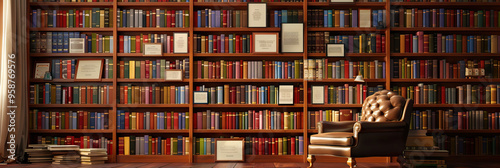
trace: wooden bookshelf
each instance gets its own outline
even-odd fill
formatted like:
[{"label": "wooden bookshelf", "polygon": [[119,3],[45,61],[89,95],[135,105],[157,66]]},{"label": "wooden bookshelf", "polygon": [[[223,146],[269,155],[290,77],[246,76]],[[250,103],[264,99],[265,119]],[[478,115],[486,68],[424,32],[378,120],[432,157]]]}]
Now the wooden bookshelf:
[{"label": "wooden bookshelf", "polygon": [[[284,162],[282,163],[291,162],[302,162],[303,155],[246,155],[245,158],[245,162],[253,162],[257,163],[268,162]],[[215,162],[215,156],[213,155],[193,155],[194,158],[193,161],[199,163],[211,163]]]},{"label": "wooden bookshelf", "polygon": [[496,7],[500,6],[500,4],[499,3],[491,2],[391,2],[390,5],[393,6],[413,7],[452,7],[466,7],[464,8],[471,7]]},{"label": "wooden bookshelf", "polygon": [[218,130],[214,130],[194,129],[193,133],[220,133],[250,133],[254,134],[267,133],[295,133],[293,134],[303,133],[303,130],[301,129],[289,130],[256,130],[234,129],[230,129],[222,130],[224,129]]},{"label": "wooden bookshelf", "polygon": [[103,133],[109,134],[114,132],[114,130],[112,129],[95,130],[91,129],[69,129],[51,130],[32,130],[34,129],[28,131],[31,133],[41,133],[56,134],[60,134],[64,133],[71,134],[105,134]]},{"label": "wooden bookshelf", "polygon": [[113,30],[113,28],[65,28],[58,27],[54,28],[30,28],[30,31],[49,31],[53,32],[66,31],[74,31],[91,32],[112,32]]},{"label": "wooden bookshelf", "polygon": [[466,130],[443,130],[435,129],[426,130],[428,135],[441,134],[466,134],[464,135],[471,134],[499,134],[500,132],[500,130],[494,130],[484,129]]},{"label": "wooden bookshelf", "polygon": [[113,7],[115,3],[111,2],[94,2],[90,3],[86,2],[29,2],[29,6],[36,7],[46,7],[44,6],[51,7]]},{"label": "wooden bookshelf", "polygon": [[482,79],[430,79],[424,78],[426,79],[391,79],[391,82],[400,83],[421,83],[425,82],[444,83],[496,83],[500,82],[500,79],[490,79],[486,78]]},{"label": "wooden bookshelf", "polygon": [[496,27],[473,28],[469,27],[417,27],[411,28],[397,27],[393,27],[395,28],[391,28],[391,31],[414,32],[418,31],[431,32],[467,32],[471,31],[478,32],[496,32],[500,31],[500,29]]},{"label": "wooden bookshelf", "polygon": [[185,32],[189,31],[189,28],[181,28],[163,27],[150,27],[136,28],[120,27],[119,26],[118,31],[123,32]]},{"label": "wooden bookshelf", "polygon": [[156,134],[160,133],[163,134],[188,134],[189,132],[189,130],[177,130],[171,129],[155,130],[137,129],[136,130],[118,129],[117,128],[117,133],[132,133],[149,134]]},{"label": "wooden bookshelf", "polygon": [[199,83],[301,83],[304,81],[301,79],[194,79],[194,82]]},{"label": "wooden bookshelf", "polygon": [[117,6],[120,7],[189,7],[191,3],[187,2],[117,2]]},{"label": "wooden bookshelf", "polygon": [[113,53],[30,53],[30,57],[113,57]]}]

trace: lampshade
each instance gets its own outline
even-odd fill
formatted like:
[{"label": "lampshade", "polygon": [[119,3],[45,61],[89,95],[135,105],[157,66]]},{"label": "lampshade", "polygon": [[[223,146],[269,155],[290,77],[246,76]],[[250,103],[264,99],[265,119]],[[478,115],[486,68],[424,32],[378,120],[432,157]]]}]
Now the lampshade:
[{"label": "lampshade", "polygon": [[362,75],[357,75],[354,81],[357,82],[365,82]]}]

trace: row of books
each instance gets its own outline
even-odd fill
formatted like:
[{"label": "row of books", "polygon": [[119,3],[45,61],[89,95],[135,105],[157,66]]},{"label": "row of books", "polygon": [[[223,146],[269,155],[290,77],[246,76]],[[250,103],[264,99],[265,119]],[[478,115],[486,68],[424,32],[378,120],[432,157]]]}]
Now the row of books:
[{"label": "row of books", "polygon": [[453,0],[449,1],[443,0],[412,0],[408,1],[404,0],[391,0],[391,2],[452,2],[450,3],[459,2],[500,2],[499,0]]},{"label": "row of books", "polygon": [[218,61],[207,61],[199,60],[195,62],[195,69],[196,75],[195,75],[197,79],[302,79],[303,77],[302,68],[303,64],[303,60],[285,61],[242,61],[244,60],[236,61],[226,61],[222,60]]},{"label": "row of books", "polygon": [[431,34],[425,34],[421,31],[419,31],[415,34],[400,34],[396,33],[391,35],[391,48],[393,53],[498,53],[498,49],[500,44],[499,40],[498,35],[470,35],[450,34],[448,35],[439,33]]},{"label": "row of books", "polygon": [[118,2],[189,2],[189,0],[118,0]]},{"label": "row of books", "polygon": [[179,69],[183,71],[183,78],[189,79],[189,59],[187,58],[182,60],[173,60],[171,61],[163,59],[149,60],[129,60],[119,61],[118,65],[120,69],[119,74],[120,79],[165,79],[165,74],[166,74],[165,70],[172,69]]},{"label": "row of books", "polygon": [[[304,145],[303,136],[289,136],[287,137],[266,138],[262,137],[230,137],[233,138],[243,138],[245,143],[244,147],[245,147],[244,151],[245,155],[304,155]],[[195,155],[215,155],[215,142],[217,138],[200,138],[194,137],[195,143],[193,143],[193,147]]]},{"label": "row of books", "polygon": [[326,59],[307,59],[304,63],[304,79],[308,80],[335,79],[354,79],[358,75],[362,75],[366,79],[384,79],[386,70],[385,66],[385,62],[379,62],[378,60],[370,61],[357,61],[341,60],[330,62]]},{"label": "row of books", "polygon": [[303,10],[270,10],[269,13],[270,16],[269,27],[281,27],[282,23],[303,23]]},{"label": "row of books", "polygon": [[[353,0],[353,2],[386,2],[386,0]],[[325,0],[308,0],[308,2],[329,2],[331,1]]]},{"label": "row of books", "polygon": [[478,155],[482,156],[489,155],[496,155],[500,154],[500,136],[475,136],[477,137],[469,136],[447,135],[440,136],[436,136],[437,141],[437,145],[440,149],[444,149],[449,151],[451,155],[470,155],[468,156]]},{"label": "row of books", "polygon": [[151,86],[140,86],[129,84],[127,85],[123,85],[119,87],[120,93],[120,98],[118,103],[123,104],[189,104],[189,85],[183,86],[160,86],[156,84],[152,84]]},{"label": "row of books", "polygon": [[[245,85],[235,86],[225,85],[221,86],[205,87],[205,85],[200,86],[196,86],[195,91],[208,91],[208,100],[209,104],[278,104],[279,87],[274,85],[267,86]],[[302,85],[298,86],[294,86],[293,96],[293,100],[294,104],[302,104],[303,100],[303,86]]]},{"label": "row of books", "polygon": [[358,121],[361,116],[361,114],[352,109],[339,109],[337,110],[325,110],[307,111],[307,129],[317,129],[317,123],[321,121],[337,122],[344,121]]},{"label": "row of books", "polygon": [[197,10],[194,13],[194,21],[195,27],[205,27],[209,28],[216,27],[247,27],[248,25],[248,11],[246,10],[223,10],[211,9],[205,8],[207,9]]},{"label": "row of books", "polygon": [[333,43],[340,44],[338,43],[344,44],[345,53],[385,53],[385,35],[381,34],[371,33],[367,34],[349,35],[333,35],[333,33],[327,32],[308,32],[308,37],[307,41],[308,53],[326,53],[325,45]]},{"label": "row of books", "polygon": [[175,129],[175,130],[182,129],[189,129],[189,112],[131,112],[123,110],[117,110],[117,129],[126,129],[137,130],[135,129],[144,130],[154,130]]},{"label": "row of books", "polygon": [[469,84],[463,85],[459,85],[455,87],[442,86],[438,86],[438,84],[426,84],[420,83],[416,86],[393,86],[392,90],[403,96],[403,97],[413,99],[415,104],[496,104],[500,103],[497,98],[500,98],[500,85],[493,84],[479,85],[473,85]]},{"label": "row of books", "polygon": [[428,78],[439,79],[455,79],[459,78],[463,79],[468,78],[500,78],[500,68],[498,64],[498,60],[488,59],[490,60],[459,60],[455,63],[449,62],[445,59],[437,60],[436,59],[430,60],[410,60],[407,58],[402,59],[391,59],[391,70],[393,78],[408,79]]},{"label": "row of books", "polygon": [[[337,86],[331,85],[324,85],[324,90],[323,94],[324,96],[324,104],[363,104],[364,100],[369,96],[378,91],[384,90],[383,85],[379,85],[370,87],[366,85],[360,84],[353,85],[345,84]],[[312,100],[312,90],[310,87],[308,90],[308,100]],[[317,94],[319,93],[314,93]]]},{"label": "row of books", "polygon": [[81,149],[94,148],[103,148],[107,150],[108,155],[112,155],[113,153],[113,140],[107,138],[103,136],[99,137],[86,136],[82,136],[78,137],[72,136],[61,137],[57,136],[37,136],[37,143],[40,144],[64,145],[78,145]]},{"label": "row of books", "polygon": [[485,27],[498,27],[498,19],[499,14],[497,10],[480,10],[458,9],[447,9],[443,8],[435,9],[401,8],[397,9],[390,9],[391,19],[391,27],[408,27],[406,28],[415,27],[474,27],[478,28]]},{"label": "row of books", "polygon": [[140,28],[145,27],[176,27],[180,28],[185,27],[183,28],[189,27],[189,10],[174,10],[160,9],[155,9],[148,10],[142,9],[117,9],[117,27],[129,27],[131,28],[136,27]]},{"label": "row of books", "polygon": [[196,0],[193,2],[303,2],[303,0]]},{"label": "row of books", "polygon": [[145,135],[143,136],[128,136],[118,137],[119,144],[118,145],[118,155],[188,155],[189,153],[187,145],[189,142],[189,137],[178,136],[176,137],[162,137],[160,136],[156,137],[152,135]]},{"label": "row of books", "polygon": [[[53,59],[52,62],[51,71],[53,80],[54,79],[75,79],[75,72],[76,59]],[[113,77],[113,60],[111,59],[104,59],[104,64],[102,78],[108,79],[112,79]]]},{"label": "row of books", "polygon": [[113,2],[113,0],[30,0],[30,2]]},{"label": "row of books", "polygon": [[429,129],[452,130],[468,130],[489,129],[491,130],[500,129],[499,116],[500,112],[490,112],[482,110],[462,111],[455,111],[451,109],[447,110],[416,110],[411,113],[411,120],[410,129],[418,130],[419,129],[425,130]]},{"label": "row of books", "polygon": [[57,84],[44,83],[46,84],[38,84],[30,85],[30,103],[33,104],[111,104],[113,89],[112,85],[93,85],[84,86],[86,85],[78,86],[64,86]]},{"label": "row of books", "polygon": [[107,111],[102,112],[76,111],[65,111],[67,112],[59,111],[46,111],[35,109],[30,110],[29,118],[30,120],[30,129],[49,129],[53,130],[64,129],[109,129],[109,112]]},{"label": "row of books", "polygon": [[302,129],[302,112],[284,112],[269,110],[251,110],[240,112],[217,112],[209,110],[205,110],[207,111],[196,112],[193,114],[195,124],[193,129],[205,129],[214,130],[227,129],[256,130],[283,130]]},{"label": "row of books", "polygon": [[144,49],[144,43],[161,43],[162,45],[162,52],[165,53],[173,53],[174,47],[173,35],[161,34],[142,34],[142,33],[138,35],[120,35],[119,38],[119,45],[118,47],[119,53],[143,53]]},{"label": "row of books", "polygon": [[43,28],[50,27],[76,28],[102,28],[113,27],[113,8],[91,8],[93,9],[85,10],[70,9],[64,10],[45,10],[39,9],[33,10],[29,13],[31,20],[31,27]]},{"label": "row of books", "polygon": [[[335,9],[308,9],[308,27],[360,27],[361,22],[359,18],[361,10],[356,9],[347,9],[343,10]],[[386,10],[377,10],[375,9],[370,11],[371,13],[371,18],[362,18],[365,19],[371,19],[371,27],[377,27],[381,21],[384,26],[386,23]]]},{"label": "row of books", "polygon": [[69,49],[70,43],[69,38],[81,38],[85,39],[86,43],[84,43],[84,53],[114,53],[113,44],[113,36],[104,35],[95,33],[87,34],[80,34],[80,32],[30,32],[30,53],[70,53]]},{"label": "row of books", "polygon": [[252,48],[253,48],[252,35],[248,34],[230,34],[208,35],[194,34],[193,40],[194,46],[194,52],[199,53],[250,53]]}]

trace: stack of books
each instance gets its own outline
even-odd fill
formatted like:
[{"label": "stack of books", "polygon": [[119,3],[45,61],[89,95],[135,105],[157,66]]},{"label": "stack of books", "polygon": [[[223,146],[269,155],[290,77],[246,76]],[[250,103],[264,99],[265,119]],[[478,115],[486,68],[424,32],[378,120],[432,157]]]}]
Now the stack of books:
[{"label": "stack of books", "polygon": [[107,152],[105,148],[91,148],[89,149],[80,149],[81,160],[81,164],[86,164],[90,165],[97,164],[104,164],[104,163],[107,159],[108,161]]},{"label": "stack of books", "polygon": [[53,161],[52,164],[71,164],[78,163],[79,159],[79,156],[76,151],[79,150],[79,146],[77,145],[49,145],[48,148],[49,151],[52,152],[53,157]]},{"label": "stack of books", "polygon": [[411,131],[408,136],[406,145],[406,149],[404,152],[404,158],[403,160],[405,167],[414,168],[427,167],[446,168],[447,166],[445,162],[445,158],[448,157],[449,153],[447,150],[441,150],[436,146],[434,144],[434,140],[433,136],[425,136],[426,131]]},{"label": "stack of books", "polygon": [[25,151],[28,155],[28,161],[32,163],[38,163],[51,162],[52,160],[52,155],[48,149],[47,150],[47,145],[43,144],[29,144],[27,149]]}]

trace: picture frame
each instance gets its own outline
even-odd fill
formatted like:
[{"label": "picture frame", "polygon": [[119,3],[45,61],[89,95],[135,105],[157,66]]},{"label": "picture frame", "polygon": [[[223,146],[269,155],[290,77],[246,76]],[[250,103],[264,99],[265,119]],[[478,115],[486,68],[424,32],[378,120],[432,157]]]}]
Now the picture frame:
[{"label": "picture frame", "polygon": [[180,69],[166,69],[165,72],[165,80],[168,81],[182,81],[183,79],[183,71]]},{"label": "picture frame", "polygon": [[78,59],[77,62],[75,74],[75,80],[91,80],[100,81],[102,78],[103,62],[105,61],[102,59]]},{"label": "picture frame", "polygon": [[362,28],[368,28],[372,27],[371,19],[372,15],[371,13],[371,9],[358,9],[359,15],[358,13],[359,19],[359,27]]},{"label": "picture frame", "polygon": [[162,56],[163,52],[163,48],[162,43],[144,43],[143,46],[144,44],[143,56]]},{"label": "picture frame", "polygon": [[354,0],[330,0],[330,3],[354,3]]},{"label": "picture frame", "polygon": [[85,53],[85,42],[86,44],[85,38],[69,38],[69,53]]},{"label": "picture frame", "polygon": [[281,53],[303,53],[304,51],[304,24],[302,23],[282,23],[281,30]]},{"label": "picture frame", "polygon": [[244,143],[245,145],[244,138],[216,138],[215,141],[215,160],[216,162],[237,161],[241,162],[245,160]]},{"label": "picture frame", "polygon": [[345,44],[339,43],[328,43],[330,44],[326,44],[325,48],[326,56],[329,57],[345,57]]},{"label": "picture frame", "polygon": [[248,18],[248,27],[251,28],[263,28],[267,27],[267,3],[251,2],[250,2],[246,5],[248,6],[247,10]]},{"label": "picture frame", "polygon": [[294,103],[294,86],[292,85],[279,85],[278,102],[279,105],[293,105]]},{"label": "picture frame", "polygon": [[34,79],[44,79],[46,71],[47,72],[52,72],[50,71],[51,69],[51,63],[49,62],[36,62],[35,65]]},{"label": "picture frame", "polygon": [[209,98],[208,91],[193,91],[193,104],[208,104],[209,102]]},{"label": "picture frame", "polygon": [[189,36],[187,32],[174,32],[173,35],[173,42],[174,40],[173,48],[173,52],[174,54],[185,53],[183,54],[188,53],[189,49],[188,40]]},{"label": "picture frame", "polygon": [[254,47],[253,48],[253,53],[262,54],[278,54],[279,52],[279,36],[277,32],[253,32],[252,34],[253,40],[252,42]]},{"label": "picture frame", "polygon": [[324,88],[326,87],[322,86],[312,86],[311,91],[312,92],[311,95],[311,99],[312,99],[311,103],[314,104],[323,104],[325,103],[324,94]]}]

